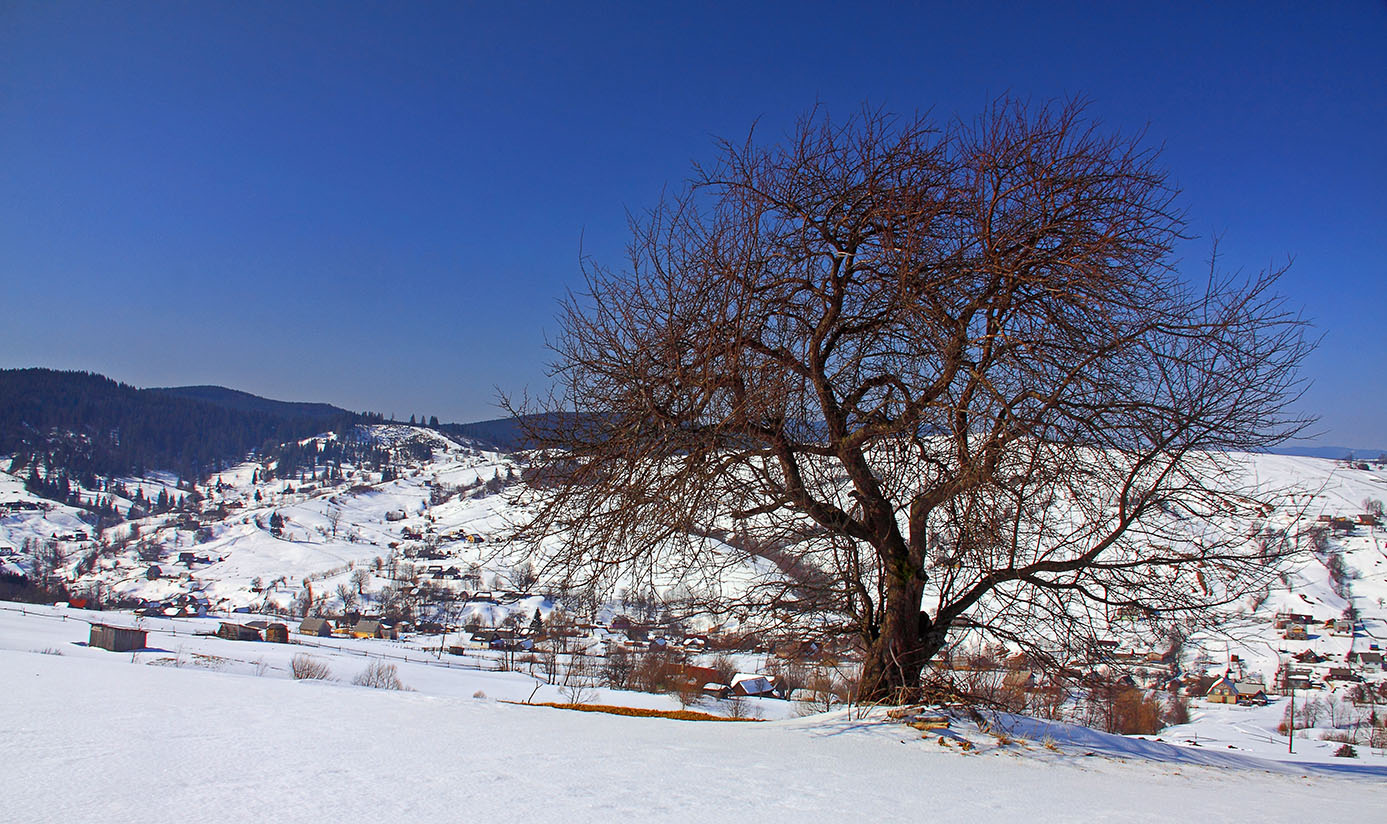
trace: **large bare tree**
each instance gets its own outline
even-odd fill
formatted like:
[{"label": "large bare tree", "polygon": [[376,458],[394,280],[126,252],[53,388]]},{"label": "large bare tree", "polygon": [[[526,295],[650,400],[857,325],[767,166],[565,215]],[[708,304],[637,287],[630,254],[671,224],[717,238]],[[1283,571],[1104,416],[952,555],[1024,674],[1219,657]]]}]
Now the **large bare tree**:
[{"label": "large bare tree", "polygon": [[861,642],[864,694],[885,699],[918,689],[923,665],[962,629],[1061,653],[1078,640],[1116,631],[1121,622],[1204,611],[1265,582],[1291,548],[1270,530],[1248,529],[1273,501],[1242,483],[1232,451],[1261,449],[1289,438],[1306,424],[1289,410],[1299,391],[1298,366],[1310,348],[1303,323],[1274,292],[1279,270],[1247,277],[1180,273],[1172,251],[1183,230],[1176,195],[1153,149],[1098,127],[1076,103],[1033,106],[1003,100],[975,120],[944,122],[867,111],[840,122],[814,111],[780,143],[722,143],[715,164],[697,167],[691,185],[634,221],[628,267],[585,266],[587,289],[563,303],[553,365],[557,388],[547,399],[510,405],[531,417],[530,518],[516,534],[540,545],[545,563],[569,577],[608,580],[614,571],[658,568],[718,569],[730,545],[774,559],[779,574],[736,587],[692,586],[685,593],[714,611],[740,605],[747,620],[773,615],[850,630]]}]

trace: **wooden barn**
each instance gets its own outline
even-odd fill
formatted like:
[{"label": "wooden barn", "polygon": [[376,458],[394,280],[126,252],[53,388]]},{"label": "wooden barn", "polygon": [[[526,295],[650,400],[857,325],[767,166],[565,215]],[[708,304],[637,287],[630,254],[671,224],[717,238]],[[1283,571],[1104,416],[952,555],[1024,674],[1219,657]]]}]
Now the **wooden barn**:
[{"label": "wooden barn", "polygon": [[263,640],[259,631],[253,627],[227,622],[222,622],[216,636],[229,640],[256,641]]},{"label": "wooden barn", "polygon": [[323,637],[331,637],[333,633],[333,628],[331,622],[326,619],[317,617],[310,617],[304,619],[298,629],[299,634]]},{"label": "wooden barn", "polygon": [[393,628],[379,621],[363,619],[357,622],[350,631],[353,638],[379,638],[392,639],[396,637]]},{"label": "wooden barn", "polygon": [[102,624],[92,624],[89,642],[89,646],[119,652],[138,650],[146,647],[146,632],[143,630],[118,627]]},{"label": "wooden barn", "polygon": [[280,623],[270,623],[264,633],[264,638],[267,642],[278,643],[289,643],[289,631],[287,625]]}]

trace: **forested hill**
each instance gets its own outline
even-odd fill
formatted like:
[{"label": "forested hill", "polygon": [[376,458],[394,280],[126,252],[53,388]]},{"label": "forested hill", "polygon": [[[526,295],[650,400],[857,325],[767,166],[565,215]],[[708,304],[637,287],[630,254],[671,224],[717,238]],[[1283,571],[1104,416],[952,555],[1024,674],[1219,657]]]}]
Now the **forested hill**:
[{"label": "forested hill", "polygon": [[347,410],[324,403],[290,402],[269,399],[248,393],[219,386],[202,385],[151,389],[151,391],[208,403],[238,411],[263,413],[286,419],[335,420],[354,414]]},{"label": "forested hill", "polygon": [[256,449],[352,425],[360,416],[323,404],[284,403],[218,387],[190,387],[170,389],[140,389],[92,373],[32,368],[0,371],[0,455],[14,454],[16,467],[39,465],[77,479],[98,476],[137,475],[162,469],[190,479],[237,461]]},{"label": "forested hill", "polygon": [[489,445],[502,452],[517,452],[535,447],[527,433],[531,430],[560,432],[566,427],[572,427],[575,420],[570,413],[547,412],[517,417],[504,418],[468,423],[444,423],[435,428],[452,437],[469,439]]}]

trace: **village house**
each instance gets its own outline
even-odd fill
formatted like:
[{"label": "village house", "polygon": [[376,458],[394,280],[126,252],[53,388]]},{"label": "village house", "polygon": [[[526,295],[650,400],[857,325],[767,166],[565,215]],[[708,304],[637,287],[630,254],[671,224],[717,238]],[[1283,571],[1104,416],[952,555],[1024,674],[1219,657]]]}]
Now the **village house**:
[{"label": "village house", "polygon": [[774,681],[771,677],[758,674],[738,673],[732,680],[730,694],[734,696],[753,697],[780,698],[782,697]]},{"label": "village house", "polygon": [[1347,653],[1347,661],[1352,664],[1357,664],[1364,672],[1379,673],[1384,671],[1384,654],[1379,651],[1360,651]]},{"label": "village house", "polygon": [[1325,676],[1325,681],[1355,681],[1359,680],[1348,666],[1330,666]]},{"label": "village house", "polygon": [[351,637],[361,639],[367,638],[392,639],[396,637],[393,628],[388,626],[377,620],[370,620],[362,619],[353,626],[350,633]]},{"label": "village house", "polygon": [[533,650],[533,640],[522,636],[514,630],[492,630],[481,632],[474,636],[474,640],[486,647],[494,650],[516,652]]},{"label": "village house", "polygon": [[1206,699],[1212,703],[1218,703],[1248,705],[1266,705],[1268,698],[1263,684],[1244,682],[1235,682],[1225,675],[1214,682],[1206,694]]},{"label": "village house", "polygon": [[1317,664],[1326,661],[1326,657],[1311,649],[1307,649],[1292,656],[1293,660],[1303,664]]},{"label": "village house", "polygon": [[137,613],[149,617],[202,617],[207,614],[210,604],[205,595],[201,593],[182,593],[168,600],[160,602],[149,602]]},{"label": "village house", "polygon": [[1289,612],[1277,612],[1274,617],[1276,629],[1285,629],[1292,624],[1309,625],[1313,620],[1312,615]]},{"label": "village house", "polygon": [[0,503],[0,510],[11,512],[40,511],[47,511],[51,506],[39,502],[18,500]]},{"label": "village house", "polygon": [[1294,673],[1288,672],[1282,680],[1281,689],[1287,693],[1298,690],[1303,691],[1312,688],[1312,681],[1311,676],[1307,673]]},{"label": "village house", "polygon": [[680,685],[686,687],[704,689],[709,686],[726,688],[722,677],[718,671],[712,668],[685,664],[678,667],[675,676]]}]

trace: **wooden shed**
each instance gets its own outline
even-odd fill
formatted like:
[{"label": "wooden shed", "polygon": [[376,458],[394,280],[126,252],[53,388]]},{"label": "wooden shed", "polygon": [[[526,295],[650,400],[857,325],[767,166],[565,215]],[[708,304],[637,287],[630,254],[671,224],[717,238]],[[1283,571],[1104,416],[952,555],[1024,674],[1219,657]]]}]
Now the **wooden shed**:
[{"label": "wooden shed", "polygon": [[287,625],[280,623],[271,623],[266,629],[264,635],[264,639],[269,642],[276,643],[289,643],[289,631]]},{"label": "wooden shed", "polygon": [[326,619],[318,617],[311,617],[303,619],[298,631],[301,634],[322,637],[330,637],[333,633],[332,623]]},{"label": "wooden shed", "polygon": [[146,632],[143,630],[118,627],[102,624],[92,624],[89,642],[89,646],[119,652],[138,650],[146,647]]},{"label": "wooden shed", "polygon": [[396,637],[392,627],[386,625],[379,621],[363,619],[357,622],[350,631],[353,638],[379,638],[392,639]]},{"label": "wooden shed", "polygon": [[223,622],[217,633],[218,637],[230,640],[257,641],[262,640],[260,632],[253,627],[227,622]]}]

